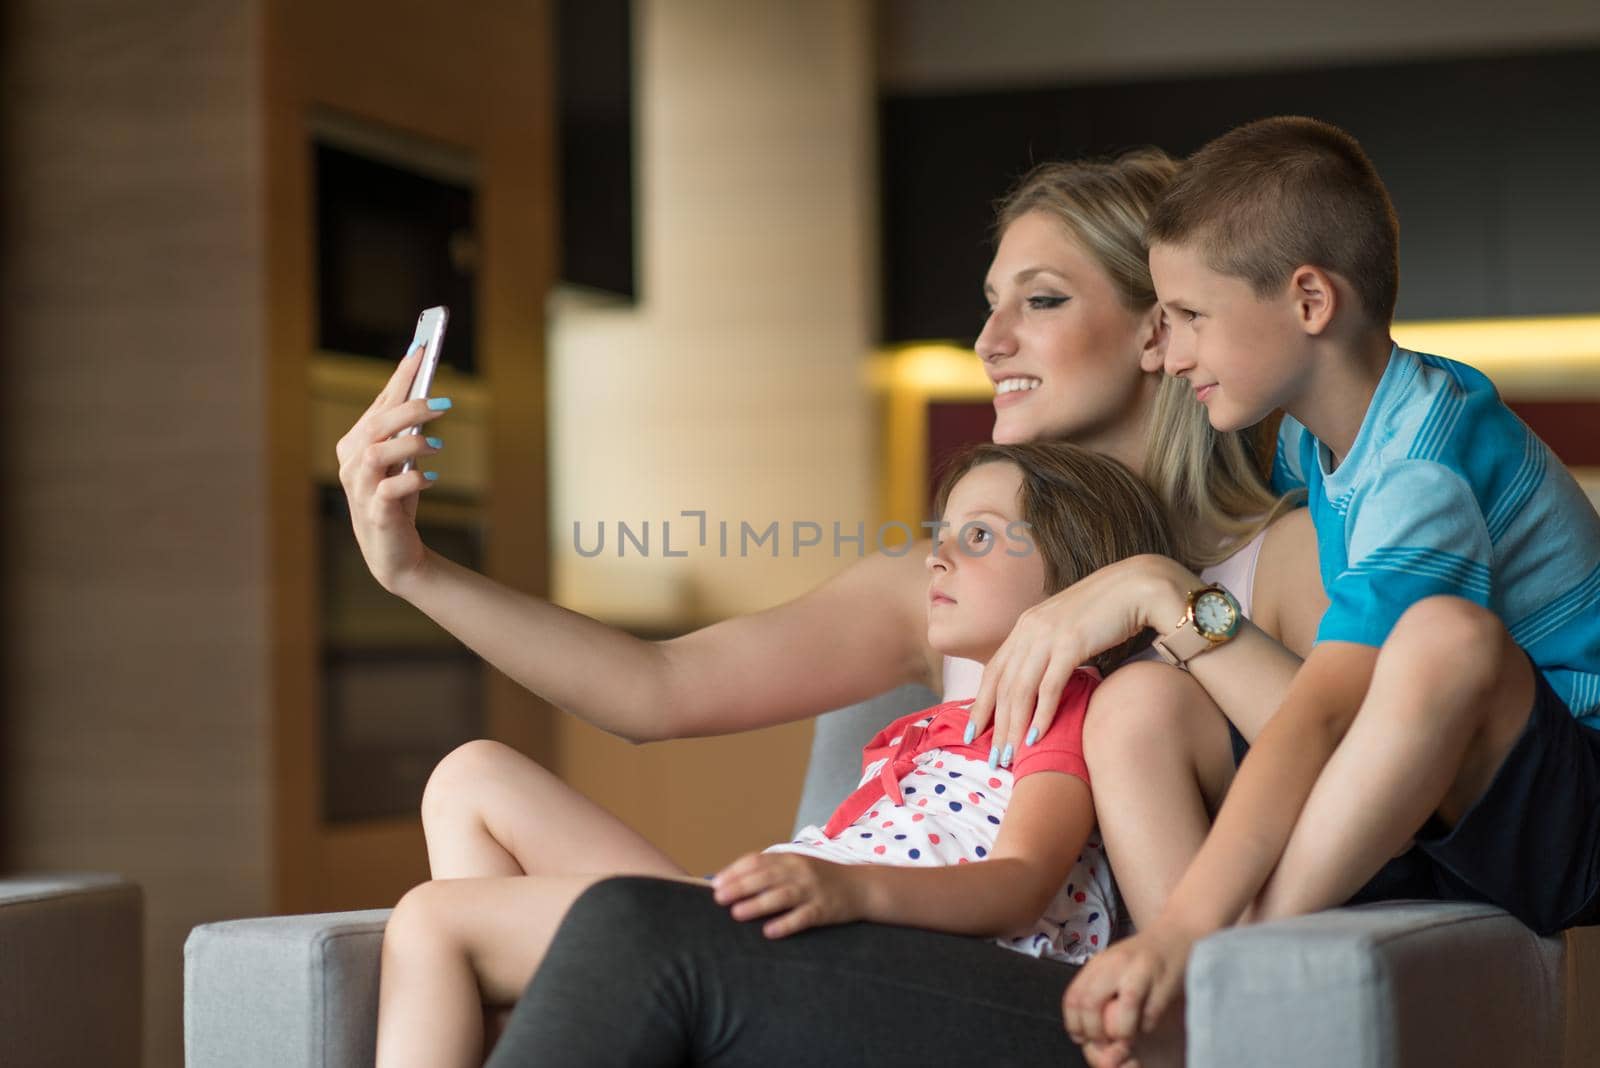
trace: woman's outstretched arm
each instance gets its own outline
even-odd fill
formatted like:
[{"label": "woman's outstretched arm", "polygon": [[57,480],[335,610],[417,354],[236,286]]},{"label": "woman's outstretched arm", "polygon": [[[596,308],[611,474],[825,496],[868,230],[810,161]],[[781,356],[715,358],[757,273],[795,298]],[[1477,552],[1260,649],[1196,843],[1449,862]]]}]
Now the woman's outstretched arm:
[{"label": "woman's outstretched arm", "polygon": [[404,398],[417,362],[415,353],[402,360],[390,382],[337,446],[341,482],[347,495],[355,535],[369,569],[383,588],[409,601],[510,678],[547,700],[608,731],[635,741],[732,732],[797,719],[874,695],[907,682],[932,680],[933,664],[926,642],[926,543],[913,545],[901,557],[873,554],[801,598],[763,612],[725,621],[668,642],[649,642],[510,588],[449,561],[425,547],[414,525],[418,496],[431,485],[421,470],[399,473],[402,462],[438,451],[421,435],[394,435],[412,425],[436,422],[443,413]]},{"label": "woman's outstretched arm", "polygon": [[874,554],[813,591],[770,610],[726,620],[669,641],[651,642],[505,586],[429,552],[427,565],[402,589],[405,598],[518,683],[565,710],[615,734],[637,742],[735,732],[798,719],[857,701],[911,681],[931,684],[922,604],[927,584],[919,562],[913,571],[906,560]]}]

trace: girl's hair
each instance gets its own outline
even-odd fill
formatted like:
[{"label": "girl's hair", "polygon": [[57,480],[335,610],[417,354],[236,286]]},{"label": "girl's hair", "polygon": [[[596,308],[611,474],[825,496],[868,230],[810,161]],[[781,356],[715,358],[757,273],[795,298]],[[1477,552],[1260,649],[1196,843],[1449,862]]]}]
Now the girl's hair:
[{"label": "girl's hair", "polygon": [[[1267,487],[1263,472],[1269,467],[1272,436],[1259,427],[1236,433],[1216,432],[1186,381],[1163,377],[1150,419],[1143,476],[1167,509],[1179,559],[1195,568],[1221,562],[1292,505],[1295,497],[1276,498]],[[1055,219],[1113,280],[1129,312],[1144,313],[1157,303],[1143,234],[1152,211],[1178,170],[1179,163],[1157,148],[1142,148],[1111,159],[1045,163],[1032,169],[997,206],[996,236],[1023,215],[1037,211]]]},{"label": "girl's hair", "polygon": [[[981,443],[958,452],[943,469],[936,496],[936,514],[942,517],[952,488],[973,468],[990,462],[1013,463],[1021,473],[1020,508],[1045,565],[1045,595],[1053,594],[1105,565],[1142,553],[1171,556],[1173,551],[1163,509],[1149,487],[1117,460],[1065,442],[1038,442],[1008,445]],[[1151,640],[1147,631],[1091,659],[1091,663],[1105,674]],[[1006,551],[992,541],[990,551]]]}]

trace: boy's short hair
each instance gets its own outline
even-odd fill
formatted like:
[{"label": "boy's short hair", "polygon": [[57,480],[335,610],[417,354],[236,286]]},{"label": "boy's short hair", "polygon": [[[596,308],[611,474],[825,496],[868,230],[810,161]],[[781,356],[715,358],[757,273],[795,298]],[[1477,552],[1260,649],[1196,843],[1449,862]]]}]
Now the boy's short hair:
[{"label": "boy's short hair", "polygon": [[1213,270],[1245,280],[1260,298],[1279,292],[1295,268],[1307,264],[1336,272],[1352,285],[1373,325],[1386,328],[1393,319],[1398,287],[1398,223],[1385,187],[1357,141],[1339,128],[1312,118],[1285,116],[1245,124],[1207,143],[1187,161],[1156,207],[1146,228],[1147,243],[1198,246]]},{"label": "boy's short hair", "polygon": [[[964,448],[943,466],[936,494],[936,517],[942,517],[954,484],[976,467],[991,462],[1011,462],[1021,471],[1020,511],[1045,565],[1045,595],[1056,593],[1096,570],[1126,557],[1148,553],[1170,556],[1174,553],[1165,512],[1150,488],[1119,461],[1065,442],[1054,441],[1012,444],[981,443]],[[1147,631],[1090,660],[1104,675],[1150,642],[1151,636]],[[941,536],[957,536],[952,529]]]}]

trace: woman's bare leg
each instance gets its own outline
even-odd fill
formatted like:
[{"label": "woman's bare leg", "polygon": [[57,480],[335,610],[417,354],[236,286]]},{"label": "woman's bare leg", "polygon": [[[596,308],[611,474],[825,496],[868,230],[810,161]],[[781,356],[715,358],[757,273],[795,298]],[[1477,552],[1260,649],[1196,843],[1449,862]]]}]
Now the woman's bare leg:
[{"label": "woman's bare leg", "polygon": [[[383,940],[377,1056],[378,1068],[476,1068],[485,1058],[484,1005],[496,1008],[513,1005],[531,978],[572,902],[601,874],[438,880],[422,884],[406,894],[391,915]],[[655,873],[693,883],[701,882],[673,872]]]},{"label": "woman's bare leg", "polygon": [[683,874],[680,868],[650,842],[606,810],[521,753],[496,741],[478,740],[461,745],[442,760],[430,778],[423,796],[422,813],[431,871],[435,879],[546,874]]},{"label": "woman's bare leg", "polygon": [[464,744],[441,761],[426,787],[422,809],[433,881],[414,888],[397,905],[385,930],[380,987],[378,1063],[381,1068],[403,1065],[478,1065],[484,1056],[485,1012],[514,1004],[572,900],[595,880],[618,873],[689,879],[683,869],[626,824],[517,751],[486,739]]}]

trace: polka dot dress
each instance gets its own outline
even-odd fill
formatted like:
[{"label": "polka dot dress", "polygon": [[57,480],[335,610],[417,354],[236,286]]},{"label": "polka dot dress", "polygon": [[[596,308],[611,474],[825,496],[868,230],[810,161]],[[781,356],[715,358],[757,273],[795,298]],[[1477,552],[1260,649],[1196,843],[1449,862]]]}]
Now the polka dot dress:
[{"label": "polka dot dress", "polygon": [[[835,862],[928,866],[954,865],[983,861],[993,849],[1002,817],[1010,801],[1015,778],[1009,769],[990,769],[986,762],[935,747],[917,755],[914,768],[900,778],[903,806],[884,798],[831,838],[818,826],[805,827],[792,842],[774,846],[766,851],[800,853]],[[1114,926],[1117,897],[1098,836],[1093,836],[1065,883],[1040,918],[1028,929],[995,942],[1018,952],[1080,964],[1106,945]],[[883,770],[883,759],[867,765],[861,781],[865,785]],[[932,717],[917,722],[926,727]]]}]

